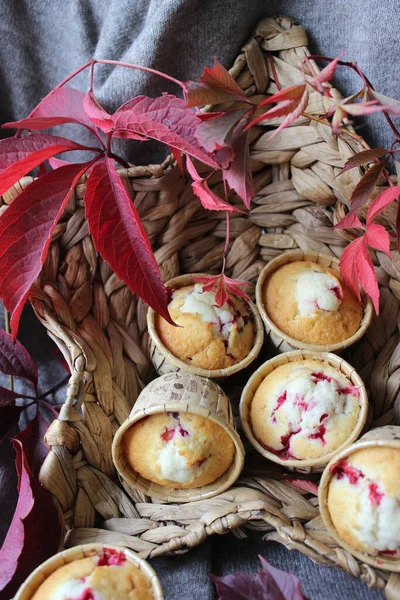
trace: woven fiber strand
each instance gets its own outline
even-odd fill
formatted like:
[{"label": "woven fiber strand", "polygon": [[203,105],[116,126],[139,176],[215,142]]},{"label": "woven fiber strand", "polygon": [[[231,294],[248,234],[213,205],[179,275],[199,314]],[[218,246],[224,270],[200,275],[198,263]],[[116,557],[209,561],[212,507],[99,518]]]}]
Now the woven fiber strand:
[{"label": "woven fiber strand", "polygon": [[[63,512],[68,533],[67,546],[91,542],[118,543],[149,557],[188,550],[213,533],[222,534],[234,528],[239,536],[247,526],[265,533],[265,538],[299,550],[321,564],[343,568],[372,587],[385,588],[388,597],[395,598],[400,588],[399,576],[364,564],[337,544],[323,526],[316,497],[293,488],[280,471],[265,460],[259,469],[249,459],[238,485],[214,498],[175,506],[150,501],[146,496],[118,483],[111,455],[112,435],[127,417],[140,390],[153,376],[146,326],[146,306],[127,289],[95,251],[84,216],[83,198],[86,178],[79,183],[55,232],[39,282],[32,288],[31,301],[37,315],[68,361],[72,373],[63,407],[45,436],[50,451],[41,471],[41,482],[51,491]],[[271,139],[262,124],[251,131],[251,154],[256,194],[249,214],[232,216],[227,266],[229,276],[254,283],[264,264],[287,249],[311,250],[338,257],[352,234],[334,231],[331,226],[346,213],[351,193],[364,171],[357,167],[336,178],[346,159],[368,146],[351,129],[334,137],[329,127],[313,120],[327,111],[322,98],[312,92],[307,110],[311,118],[302,117]],[[199,272],[217,273],[220,269],[225,233],[225,215],[204,211],[191,188],[168,158],[164,164],[132,167],[121,172],[148,233],[165,281],[182,273]],[[400,255],[393,250],[393,263],[379,251],[372,256],[381,287],[383,309],[360,341],[343,355],[356,368],[370,391],[370,409],[367,422],[369,428],[393,423],[399,416],[400,348],[397,320],[400,296]],[[274,76],[283,87],[301,81],[301,59],[308,54],[306,32],[288,17],[262,19],[236,59],[230,72],[249,97],[264,98],[278,89]],[[2,211],[30,181],[26,177],[3,197]],[[387,209],[379,221],[392,227],[396,219],[396,209]],[[216,177],[208,183],[218,191],[220,183]],[[277,119],[268,125],[276,128],[282,120]],[[227,389],[232,400],[236,390]],[[268,52],[275,69],[270,68]],[[375,195],[384,188],[377,186]]]}]

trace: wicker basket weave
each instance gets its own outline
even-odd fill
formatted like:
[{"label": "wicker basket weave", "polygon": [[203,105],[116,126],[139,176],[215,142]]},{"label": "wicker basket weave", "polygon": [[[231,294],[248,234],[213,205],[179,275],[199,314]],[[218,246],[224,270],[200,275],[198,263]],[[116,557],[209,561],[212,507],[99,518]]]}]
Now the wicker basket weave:
[{"label": "wicker basket weave", "polygon": [[[41,480],[60,504],[68,531],[66,542],[68,546],[90,542],[118,543],[139,552],[145,558],[189,549],[213,534],[248,525],[265,533],[265,538],[295,548],[324,565],[340,567],[373,587],[385,588],[388,598],[399,597],[400,577],[362,563],[340,547],[323,526],[316,497],[293,488],[278,472],[272,476],[265,461],[265,474],[252,474],[250,464],[235,487],[210,500],[174,506],[150,502],[144,495],[118,483],[111,455],[112,435],[127,417],[140,389],[153,376],[146,325],[146,306],[129,292],[96,253],[84,217],[83,199],[85,178],[78,185],[54,234],[47,260],[38,284],[32,289],[31,300],[37,315],[67,359],[72,373],[60,418],[52,424],[45,437],[50,450],[41,472]],[[297,248],[339,256],[351,234],[334,231],[331,225],[345,214],[352,191],[364,172],[358,167],[336,178],[346,159],[367,146],[352,130],[335,137],[328,126],[303,116],[269,141],[265,127],[253,127],[251,153],[256,193],[249,215],[234,215],[231,222],[231,241],[227,262],[230,276],[254,282],[265,264],[284,250]],[[164,164],[130,168],[122,172],[151,241],[165,281],[182,273],[201,272],[218,273],[225,236],[224,215],[205,211],[194,197],[190,186],[168,159]],[[358,371],[371,392],[368,428],[388,424],[399,418],[400,347],[397,320],[400,295],[400,256],[393,251],[393,262],[378,251],[373,257],[381,287],[383,309],[361,341],[343,354]],[[230,70],[247,95],[260,99],[277,91],[275,75],[283,87],[301,81],[301,59],[308,53],[306,32],[288,17],[262,19]],[[322,99],[312,92],[307,112],[314,118],[327,112]],[[26,177],[2,198],[7,205],[32,180]],[[389,207],[379,221],[394,225],[396,214]],[[271,73],[266,55],[270,51],[276,74]],[[224,386],[231,398],[236,395],[227,382]],[[268,124],[277,128],[279,119]]]}]

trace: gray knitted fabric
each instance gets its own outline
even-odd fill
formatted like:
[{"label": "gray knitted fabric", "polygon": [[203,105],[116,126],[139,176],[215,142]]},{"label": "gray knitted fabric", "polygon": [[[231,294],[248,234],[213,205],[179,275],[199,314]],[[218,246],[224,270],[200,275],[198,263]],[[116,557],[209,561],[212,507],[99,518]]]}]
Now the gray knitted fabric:
[{"label": "gray knitted fabric", "polygon": [[[0,5],[0,123],[24,117],[52,87],[91,57],[123,60],[152,67],[184,80],[197,78],[205,65],[211,66],[215,55],[226,67],[230,65],[260,17],[289,14],[304,25],[309,35],[309,46],[314,53],[336,56],[342,49],[346,50],[345,59],[357,61],[379,91],[388,95],[400,96],[397,82],[400,14],[399,0],[249,0],[62,0],[1,0]],[[312,600],[334,600],[379,598],[383,595],[370,589],[341,571],[319,567],[297,552],[290,552],[277,544],[263,542],[260,534],[252,533],[247,540],[237,540],[231,535],[212,539],[185,555],[154,560],[153,564],[159,573],[168,600],[207,600],[216,598],[208,573],[225,574],[240,570],[253,574],[258,567],[257,554],[261,554],[274,565],[293,572],[300,577],[305,595]],[[110,110],[138,93],[156,95],[163,91],[178,91],[159,80],[144,73],[120,68],[97,66],[95,92],[103,104]],[[65,375],[53,354],[54,349],[32,316],[23,319],[21,339],[31,351],[39,365],[42,392]],[[4,508],[0,516],[0,540],[4,537],[16,498],[13,458],[9,443],[0,446],[0,505]],[[157,162],[167,152],[149,143],[139,146],[133,142],[119,150],[133,163]],[[381,114],[368,119],[368,130],[359,130],[371,144],[380,145],[391,144],[391,134]],[[341,68],[336,83],[345,94],[355,91],[358,83],[356,77]],[[84,141],[84,129],[71,125],[62,132]],[[81,74],[73,85],[86,90],[88,74]],[[63,393],[59,392],[56,399],[62,401]]]}]

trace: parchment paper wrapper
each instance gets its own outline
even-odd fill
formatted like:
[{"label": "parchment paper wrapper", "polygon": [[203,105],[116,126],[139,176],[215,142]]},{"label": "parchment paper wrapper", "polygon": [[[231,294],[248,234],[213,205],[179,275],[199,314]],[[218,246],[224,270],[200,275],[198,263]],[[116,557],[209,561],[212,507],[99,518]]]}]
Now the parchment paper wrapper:
[{"label": "parchment paper wrapper", "polygon": [[95,543],[76,546],[58,553],[50,558],[35,569],[19,589],[13,600],[30,600],[41,584],[55,571],[65,565],[74,561],[93,556],[100,556],[105,548],[119,551],[123,551],[128,561],[132,563],[142,571],[150,581],[154,600],[163,600],[164,597],[161,585],[155,572],[149,563],[132,551],[121,546],[106,544]]},{"label": "parchment paper wrapper", "polygon": [[326,467],[321,478],[319,489],[319,505],[322,518],[329,533],[342,547],[360,560],[368,564],[378,568],[400,573],[400,559],[398,558],[376,553],[375,555],[355,549],[342,539],[333,524],[327,504],[329,486],[332,475],[332,469],[337,462],[348,457],[352,454],[361,449],[374,447],[376,446],[398,448],[400,451],[400,426],[391,425],[370,430],[360,440],[349,447],[342,450],[334,457]]},{"label": "parchment paper wrapper", "polygon": [[[231,366],[224,369],[212,370],[203,369],[189,364],[174,356],[165,346],[159,337],[155,324],[156,313],[153,309],[149,308],[147,315],[147,323],[149,334],[149,346],[151,359],[157,373],[160,375],[171,372],[177,372],[179,369],[204,377],[221,380],[247,367],[258,355],[262,347],[264,339],[264,327],[258,309],[254,303],[250,301],[247,303],[253,315],[253,321],[255,332],[253,346],[249,354],[241,361]],[[185,274],[172,279],[166,282],[166,286],[176,289],[190,285],[195,284],[194,277],[205,276],[205,274]]]},{"label": "parchment paper wrapper", "polygon": [[309,344],[297,340],[289,336],[279,329],[268,316],[263,300],[263,290],[265,281],[274,271],[288,263],[298,261],[311,261],[333,269],[340,277],[339,265],[339,261],[332,256],[310,251],[295,250],[286,252],[275,258],[268,263],[261,272],[258,278],[256,286],[256,303],[265,326],[266,332],[276,350],[280,352],[286,352],[295,349],[303,349],[318,352],[334,352],[339,353],[344,349],[358,341],[364,334],[371,322],[373,313],[373,309],[372,302],[368,296],[363,299],[364,314],[358,330],[350,337],[346,340],[332,344],[324,345]]},{"label": "parchment paper wrapper", "polygon": [[[115,434],[112,449],[113,460],[119,474],[129,485],[152,497],[168,502],[183,502],[194,501],[212,497],[226,490],[236,481],[243,467],[244,459],[244,449],[241,441],[235,429],[233,416],[229,400],[217,383],[206,378],[182,371],[168,373],[152,381],[141,393],[127,420],[121,426]],[[232,464],[226,472],[211,484],[198,488],[177,489],[156,484],[142,477],[129,465],[123,452],[122,438],[127,429],[142,418],[164,412],[187,412],[209,418],[224,428],[233,440],[235,447],[235,454]]]},{"label": "parchment paper wrapper", "polygon": [[[247,437],[256,450],[266,458],[291,470],[306,473],[322,471],[324,467],[338,451],[354,442],[360,434],[366,421],[368,409],[368,397],[364,384],[354,368],[341,358],[331,353],[320,353],[303,350],[297,350],[278,355],[262,364],[251,377],[243,390],[240,403],[240,413],[242,426]],[[251,404],[258,388],[264,379],[276,368],[287,363],[310,359],[314,359],[322,361],[332,366],[345,375],[353,385],[359,389],[360,395],[359,399],[360,409],[357,423],[350,437],[336,450],[318,458],[299,460],[291,459],[285,461],[275,454],[265,449],[254,436],[250,416]]]}]

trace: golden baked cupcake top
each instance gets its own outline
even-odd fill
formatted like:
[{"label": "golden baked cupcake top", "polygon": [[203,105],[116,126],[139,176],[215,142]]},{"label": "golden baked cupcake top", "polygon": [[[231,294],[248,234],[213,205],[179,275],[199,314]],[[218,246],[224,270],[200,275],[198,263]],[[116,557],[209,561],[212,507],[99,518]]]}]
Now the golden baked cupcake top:
[{"label": "golden baked cupcake top", "polygon": [[283,460],[301,460],[318,458],[335,450],[346,441],[354,429],[360,413],[359,392],[342,373],[322,361],[310,360],[292,362],[277,367],[266,377],[256,391],[250,409],[251,426],[255,437],[263,447]]},{"label": "golden baked cupcake top", "polygon": [[40,586],[31,600],[116,600],[153,600],[152,585],[150,579],[137,567],[127,560],[123,551],[119,552],[113,549],[105,548],[101,556],[94,556],[73,561],[61,567],[52,573]]},{"label": "golden baked cupcake top", "polygon": [[164,486],[176,488],[195,488],[210,484],[227,471],[233,461],[235,450],[234,444],[229,434],[219,425],[210,419],[190,413],[173,413],[155,414],[140,420],[131,426],[123,436],[123,451],[130,466],[143,477],[153,482]]},{"label": "golden baked cupcake top", "polygon": [[328,490],[327,505],[333,524],[341,538],[355,549],[389,558],[400,558],[400,449],[376,446],[359,450],[329,467],[332,474]]},{"label": "golden baked cupcake top", "polygon": [[190,365],[209,370],[223,369],[241,361],[250,353],[254,340],[254,326],[252,314],[249,305],[244,301],[231,295],[226,303],[221,307],[216,306],[215,291],[203,291],[203,284],[196,284],[177,289],[173,292],[171,301],[168,306],[171,317],[179,327],[172,326],[159,315],[156,316],[156,329],[161,341],[175,357]]},{"label": "golden baked cupcake top", "polygon": [[262,297],[266,313],[276,326],[283,332],[298,341],[311,344],[322,345],[334,344],[344,341],[353,335],[359,328],[363,314],[363,309],[354,295],[342,282],[338,273],[328,267],[309,261],[295,261],[287,264],[277,269],[267,278],[263,288]]}]

